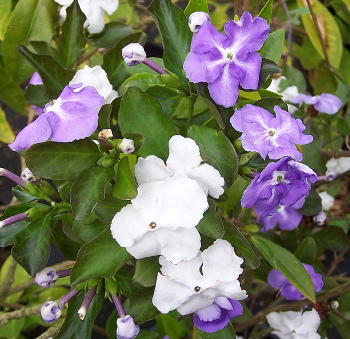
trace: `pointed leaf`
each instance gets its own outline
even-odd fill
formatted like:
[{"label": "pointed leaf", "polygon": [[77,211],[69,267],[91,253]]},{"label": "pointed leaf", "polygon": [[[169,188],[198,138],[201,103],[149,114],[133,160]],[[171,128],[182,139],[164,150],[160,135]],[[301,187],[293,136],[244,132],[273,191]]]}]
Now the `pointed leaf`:
[{"label": "pointed leaf", "polygon": [[158,273],[160,269],[159,258],[157,257],[150,257],[146,258],[140,259],[136,261],[135,272],[133,278],[134,280],[143,286],[148,287],[154,286],[156,282],[157,274]]},{"label": "pointed leaf", "polygon": [[263,58],[265,58],[277,63],[281,57],[284,46],[284,41],[285,31],[283,28],[272,33],[270,33],[262,48],[261,48],[259,52]]},{"label": "pointed leaf", "polygon": [[314,261],[316,259],[317,247],[315,240],[310,236],[306,236],[302,241],[298,247],[294,254],[301,262],[306,263],[311,265]]},{"label": "pointed leaf", "polygon": [[188,18],[193,12],[197,12],[199,11],[209,13],[209,10],[207,0],[190,0],[184,11],[185,14]]},{"label": "pointed leaf", "polygon": [[317,244],[323,247],[333,251],[341,251],[346,250],[349,246],[349,240],[347,235],[341,227],[335,226],[327,226],[318,232],[312,235],[313,239],[315,240]]},{"label": "pointed leaf", "polygon": [[136,324],[141,324],[147,321],[155,318],[160,312],[153,306],[152,300],[153,294],[152,292],[142,296],[134,298],[127,299],[124,305],[125,310],[127,314],[131,314],[133,317]]},{"label": "pointed leaf", "polygon": [[129,158],[124,156],[120,161],[118,165],[114,188],[113,189],[113,196],[120,199],[127,200],[131,200],[137,196],[137,191],[136,182],[133,174],[130,167]]},{"label": "pointed leaf", "polygon": [[208,199],[209,207],[209,208],[204,214],[198,225],[195,227],[199,230],[198,231],[210,237],[215,238],[220,238],[224,235],[224,231],[223,222],[219,215],[216,212],[216,208],[215,201],[212,199]]},{"label": "pointed leaf", "polygon": [[269,24],[270,22],[271,16],[272,14],[273,0],[268,0],[258,15],[260,17],[264,18]]}]

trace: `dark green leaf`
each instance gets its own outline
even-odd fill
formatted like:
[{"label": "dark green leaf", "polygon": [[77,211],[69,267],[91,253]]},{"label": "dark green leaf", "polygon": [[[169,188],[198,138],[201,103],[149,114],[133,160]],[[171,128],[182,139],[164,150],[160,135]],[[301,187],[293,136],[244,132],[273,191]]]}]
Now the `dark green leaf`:
[{"label": "dark green leaf", "polygon": [[114,275],[117,270],[122,266],[125,261],[131,257],[125,248],[120,247],[116,241],[112,238],[110,229],[106,229],[100,236],[83,246],[79,251],[76,263],[73,268],[70,276],[72,286],[90,278],[99,277],[108,278]]},{"label": "dark green leaf", "polygon": [[218,215],[216,212],[216,208],[215,201],[211,199],[208,199],[209,207],[209,208],[204,214],[198,225],[195,227],[199,230],[198,231],[210,237],[215,238],[221,238],[224,234],[224,229],[222,220]]},{"label": "dark green leaf", "polygon": [[124,306],[126,313],[132,315],[136,324],[140,324],[155,318],[160,312],[154,307],[152,302],[153,292],[144,295],[139,297],[127,299]]},{"label": "dark green leaf", "polygon": [[4,227],[0,229],[0,247],[5,247],[9,245],[11,245],[15,242],[15,238],[16,234],[20,232],[24,229],[25,229],[29,222],[23,221],[9,225],[8,227]]},{"label": "dark green leaf", "polygon": [[303,145],[303,163],[307,165],[315,171],[323,173],[325,172],[325,165],[322,161],[321,155],[321,151],[323,147],[323,143],[322,139],[318,133],[316,128],[313,123],[306,124],[306,129],[303,134],[313,135],[313,140],[310,144]]},{"label": "dark green leaf", "polygon": [[253,269],[259,267],[259,260],[252,249],[249,243],[236,227],[236,226],[224,220],[225,234],[223,239],[228,241],[234,248],[237,252],[239,256],[241,256],[244,260],[244,266]]},{"label": "dark green leaf", "polygon": [[314,302],[315,302],[315,295],[314,286],[310,276],[304,267],[298,259],[290,252],[282,247],[267,239],[260,236],[253,236],[251,239],[252,243],[256,246],[263,256],[270,264],[274,269],[278,270],[288,279],[290,283],[302,293],[305,297]]},{"label": "dark green leaf", "polygon": [[157,323],[157,327],[160,326],[163,330],[163,332],[167,334],[167,336],[171,338],[172,339],[180,339],[182,330],[181,325],[178,319],[169,314],[159,314],[156,318]]},{"label": "dark green leaf", "polygon": [[275,115],[274,107],[277,106],[288,112],[288,107],[286,103],[280,98],[274,98],[270,97],[268,98],[264,98],[259,100],[254,103],[255,106],[258,106],[263,108],[267,110],[271,113]]},{"label": "dark green leaf", "polygon": [[106,104],[101,107],[101,108],[98,115],[98,124],[101,129],[108,129],[110,128],[110,124],[112,107],[110,104]]},{"label": "dark green leaf", "polygon": [[350,323],[348,319],[344,319],[344,317],[342,316],[340,316],[331,312],[329,316],[329,317],[333,324],[334,325],[341,336],[344,339],[349,337],[350,329]]},{"label": "dark green leaf", "polygon": [[268,158],[265,159],[265,160],[260,156],[261,155],[257,153],[252,157],[251,157],[247,163],[244,165],[246,165],[256,170],[262,171],[269,163],[273,162],[274,161]]},{"label": "dark green leaf", "polygon": [[171,0],[154,0],[148,8],[149,11],[154,18],[163,41],[164,51],[163,58],[165,67],[177,75],[185,89],[189,89],[189,85],[183,70],[183,65],[189,51],[192,35],[188,26],[188,20],[182,11],[176,6],[172,4]]},{"label": "dark green leaf", "polygon": [[30,41],[30,46],[32,46],[37,54],[52,56],[54,59],[60,63],[61,63],[61,57],[57,50],[48,43],[44,41]]},{"label": "dark green leaf", "polygon": [[129,158],[124,156],[119,162],[116,176],[115,181],[115,185],[113,189],[113,196],[120,199],[127,200],[134,199],[137,195],[137,191],[136,182],[133,174],[130,167]]},{"label": "dark green leaf", "polygon": [[46,103],[48,103],[52,100],[56,98],[56,96],[50,95],[46,93],[44,85],[33,85],[29,84],[25,91],[25,98],[28,103],[28,104],[33,105],[40,107],[44,107]]},{"label": "dark green leaf", "polygon": [[165,160],[168,156],[168,141],[176,132],[175,128],[170,120],[163,112],[159,102],[141,91],[139,88],[131,87],[123,97],[121,102],[121,106],[119,112],[119,123],[120,129],[123,135],[131,132],[140,134],[145,138],[144,142],[139,151],[138,154],[143,157],[153,154]]},{"label": "dark green leaf", "polygon": [[263,58],[262,61],[262,66],[261,66],[259,82],[258,88],[262,88],[263,87],[266,80],[270,75],[276,73],[280,73],[282,72],[280,68],[279,68],[277,64],[270,60]]},{"label": "dark green leaf", "polygon": [[35,200],[39,198],[38,197],[34,195],[33,195],[23,188],[19,186],[12,189],[12,191],[13,195],[21,202],[30,202]]},{"label": "dark green leaf", "polygon": [[349,246],[349,240],[346,234],[342,228],[337,226],[327,226],[320,231],[312,235],[313,238],[316,242],[319,245],[330,250],[337,251],[341,251],[346,250]]},{"label": "dark green leaf", "polygon": [[83,220],[89,217],[95,205],[104,198],[105,194],[105,189],[106,185],[110,180],[114,174],[113,168],[109,167],[96,166],[87,169],[82,172],[72,186],[71,191],[71,202],[72,210],[73,214],[77,220]]},{"label": "dark green leaf", "polygon": [[27,227],[16,235],[15,240],[15,244],[12,250],[12,257],[32,276],[46,265],[50,252],[50,239],[51,235],[50,222],[51,215],[46,215],[27,225]]},{"label": "dark green leaf", "polygon": [[85,39],[83,33],[83,27],[86,17],[81,10],[78,1],[74,1],[67,9],[67,16],[62,26],[62,33],[59,46],[59,50],[62,57],[63,67],[68,68],[70,67],[75,63],[77,59],[82,53],[84,49],[85,45]]},{"label": "dark green leaf", "polygon": [[231,186],[237,173],[238,165],[238,159],[236,151],[231,143],[223,133],[207,127],[201,126],[191,126],[188,132],[188,136],[196,141],[200,149],[200,153],[204,163],[207,162],[218,170],[224,178],[226,187]]},{"label": "dark green leaf", "polygon": [[65,180],[73,179],[77,178],[82,171],[93,166],[101,156],[101,155],[95,143],[86,138],[82,140],[77,140],[70,143],[64,143],[48,142],[36,144],[32,146],[26,151],[25,156],[26,163],[33,173],[39,176],[52,179]]},{"label": "dark green leaf", "polygon": [[306,236],[302,241],[297,249],[294,254],[301,262],[306,263],[311,265],[314,261],[316,259],[317,247],[315,240],[310,236]]},{"label": "dark green leaf", "polygon": [[110,224],[112,220],[116,213],[120,211],[124,206],[125,206],[130,202],[123,200],[121,200],[111,196],[108,196],[102,200],[95,206],[94,210],[93,210],[96,215],[102,222],[106,224]]},{"label": "dark green leaf", "polygon": [[[259,52],[263,58],[268,59],[272,61],[277,64],[282,54],[282,53],[284,46],[284,42],[285,30],[281,29],[269,34],[268,39],[267,39],[262,47]],[[273,2],[270,0],[271,4]]]},{"label": "dark green leaf", "polygon": [[133,278],[134,280],[143,286],[150,287],[155,285],[157,274],[158,273],[160,269],[159,258],[157,257],[150,257],[146,258],[140,259],[136,261],[135,272]]},{"label": "dark green leaf", "polygon": [[227,326],[220,330],[212,333],[208,333],[200,330],[195,327],[194,326],[194,331],[198,332],[199,333],[201,338],[204,339],[231,339],[236,338],[236,334],[234,329],[231,323],[230,322]]},{"label": "dark green leaf", "polygon": [[306,196],[304,206],[298,211],[304,215],[310,216],[314,216],[318,214],[318,213],[322,211],[322,206],[321,199],[319,195],[315,189],[311,189],[309,195]]},{"label": "dark green leaf", "polygon": [[184,11],[185,15],[188,17],[194,12],[204,12],[209,13],[208,5],[207,0],[190,0]]},{"label": "dark green leaf", "polygon": [[270,22],[271,16],[272,14],[272,10],[273,0],[268,0],[258,15],[260,17],[264,18],[269,24]]},{"label": "dark green leaf", "polygon": [[102,234],[102,232],[109,228],[109,224],[103,223],[97,219],[92,221],[90,220],[80,221],[82,220],[74,220],[72,227],[73,232],[85,243],[88,243]]}]

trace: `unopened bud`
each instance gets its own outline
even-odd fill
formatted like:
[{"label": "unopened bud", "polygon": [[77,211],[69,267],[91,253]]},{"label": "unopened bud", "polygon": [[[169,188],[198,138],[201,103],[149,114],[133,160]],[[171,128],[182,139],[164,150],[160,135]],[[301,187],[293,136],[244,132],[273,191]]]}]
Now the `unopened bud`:
[{"label": "unopened bud", "polygon": [[35,279],[35,283],[44,288],[49,288],[53,286],[58,279],[59,277],[57,274],[55,269],[51,267],[47,267],[42,270],[36,273]]},{"label": "unopened bud", "polygon": [[330,304],[331,308],[334,309],[338,309],[339,305],[339,302],[337,301],[332,301]]},{"label": "unopened bud", "polygon": [[117,338],[120,339],[131,339],[135,338],[138,334],[140,330],[139,326],[135,325],[133,319],[130,315],[126,315],[126,316],[117,319]]},{"label": "unopened bud", "polygon": [[332,170],[328,170],[326,173],[326,180],[330,181],[334,180],[337,176],[338,174],[336,172]]},{"label": "unopened bud", "polygon": [[44,303],[41,308],[41,316],[44,321],[48,323],[53,323],[60,317],[62,313],[60,305],[57,302],[53,301],[49,301],[45,303]]},{"label": "unopened bud", "polygon": [[134,142],[132,139],[128,139],[124,138],[119,145],[119,148],[121,152],[125,154],[128,154],[132,153],[135,149]]},{"label": "unopened bud", "polygon": [[99,132],[98,137],[98,139],[108,140],[108,139],[113,137],[113,133],[112,133],[111,129],[103,129],[103,130]]},{"label": "unopened bud", "polygon": [[189,17],[188,22],[190,29],[193,33],[197,33],[205,21],[210,21],[210,19],[209,15],[205,12],[193,12]]},{"label": "unopened bud", "polygon": [[18,222],[23,221],[27,219],[28,219],[28,215],[25,213],[20,213],[13,216],[7,218],[1,221],[0,222],[0,229],[6,226],[11,225]]},{"label": "unopened bud", "polygon": [[143,62],[146,58],[146,54],[144,49],[143,46],[138,43],[130,43],[129,45],[125,46],[122,50],[122,56],[124,59],[125,63],[129,66],[133,66]]},{"label": "unopened bud", "polygon": [[324,211],[321,212],[314,217],[313,220],[318,224],[316,225],[323,226],[327,219],[327,217]]},{"label": "unopened bud", "polygon": [[36,176],[27,168],[26,168],[22,171],[21,176],[21,178],[26,182],[33,182],[37,180]]}]

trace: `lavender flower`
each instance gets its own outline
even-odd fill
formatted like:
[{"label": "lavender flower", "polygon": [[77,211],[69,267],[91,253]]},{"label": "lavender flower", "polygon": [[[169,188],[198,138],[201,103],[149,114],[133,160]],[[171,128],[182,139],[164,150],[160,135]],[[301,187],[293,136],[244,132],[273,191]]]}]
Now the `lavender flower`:
[{"label": "lavender flower", "polygon": [[133,318],[129,315],[117,319],[117,338],[120,339],[131,339],[135,338],[138,334],[140,330],[139,326],[135,325]]},{"label": "lavender flower", "polygon": [[42,287],[47,288],[49,288],[53,286],[58,279],[59,277],[57,274],[55,269],[51,267],[47,267],[42,270],[36,273],[35,279],[35,283]]},{"label": "lavender flower", "polygon": [[[287,278],[285,278],[281,272],[277,270],[271,270],[269,273],[267,278],[269,285],[275,288],[279,288],[282,296],[287,300],[301,300],[304,296],[289,282]],[[322,288],[324,284],[322,279],[322,275],[315,272],[312,266],[308,265],[309,264],[302,263],[305,268],[309,274],[313,282],[314,286],[316,292],[319,292]]]},{"label": "lavender flower", "polygon": [[98,123],[98,112],[104,100],[93,87],[89,86],[83,88],[79,90],[81,84],[66,86],[58,98],[51,103],[46,104],[42,114],[33,122],[20,131],[13,143],[8,146],[13,150],[18,151],[28,149],[31,145],[49,140],[59,142],[69,142],[78,139],[82,139],[91,135],[97,127]]},{"label": "lavender flower", "polygon": [[242,133],[241,139],[243,148],[248,151],[256,151],[261,155],[264,160],[268,154],[270,159],[280,159],[281,157],[289,155],[298,161],[302,161],[302,153],[297,150],[295,144],[303,145],[312,142],[313,138],[311,135],[305,135],[302,133],[306,128],[300,119],[293,119],[289,113],[283,110],[278,106],[274,107],[276,117],[268,111],[260,107],[248,104],[241,109],[237,110],[231,118],[230,121],[233,127]]},{"label": "lavender flower", "polygon": [[294,204],[295,205],[290,206],[286,204],[282,204],[278,206],[277,210],[274,214],[267,216],[258,218],[258,222],[263,225],[262,232],[266,232],[273,229],[277,224],[281,230],[292,230],[296,228],[299,224],[303,216],[298,210],[300,208],[304,205],[305,201],[304,197],[303,197]]},{"label": "lavender flower", "polygon": [[209,21],[205,21],[202,26],[193,38],[191,45],[191,50],[184,64],[184,69],[189,80],[194,83],[204,82],[208,83],[208,90],[214,102],[227,108],[232,106],[236,103],[238,95],[238,89],[240,85],[245,89],[257,90],[262,60],[261,56],[256,52],[261,48],[268,36],[269,26],[264,18],[252,18],[251,13],[245,12],[237,23],[232,20],[226,23],[224,27],[226,35],[219,32],[215,28]]},{"label": "lavender flower", "polygon": [[325,93],[322,94],[317,96],[312,96],[303,94],[299,94],[297,97],[291,98],[290,97],[289,101],[295,104],[302,104],[303,102],[307,104],[312,104],[316,110],[317,110],[322,113],[333,114],[337,113],[341,107],[343,105],[342,104],[341,100],[337,97],[331,94]]},{"label": "lavender flower", "polygon": [[316,224],[320,226],[324,225],[327,220],[327,216],[325,212],[323,211],[322,211],[316,215],[313,219]]},{"label": "lavender flower", "polygon": [[45,303],[44,303],[41,308],[41,316],[44,321],[48,323],[53,323],[61,316],[62,312],[62,306],[58,303],[54,301],[49,301]]},{"label": "lavender flower", "polygon": [[305,165],[292,160],[288,157],[284,157],[277,162],[268,164],[266,168],[261,173],[255,177],[243,194],[241,202],[243,207],[248,208],[254,206],[256,212],[261,218],[270,215],[276,212],[279,205],[284,204],[291,206],[304,196],[308,195],[311,188],[311,184],[317,180],[317,174]]},{"label": "lavender flower", "polygon": [[213,304],[205,308],[195,312],[193,317],[193,321],[196,327],[206,332],[210,333],[215,332],[222,329],[229,323],[230,319],[243,314],[243,308],[240,303],[236,300],[224,297],[216,297]]}]

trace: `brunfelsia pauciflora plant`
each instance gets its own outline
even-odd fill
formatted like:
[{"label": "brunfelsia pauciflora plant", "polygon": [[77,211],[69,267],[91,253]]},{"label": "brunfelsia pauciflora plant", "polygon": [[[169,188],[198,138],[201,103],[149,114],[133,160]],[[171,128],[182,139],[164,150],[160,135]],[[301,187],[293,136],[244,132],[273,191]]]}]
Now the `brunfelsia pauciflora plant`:
[{"label": "brunfelsia pauciflora plant", "polygon": [[[321,131],[333,124],[341,126],[346,117],[345,101],[330,93],[303,94],[299,71],[286,67],[286,78],[271,81],[270,76],[282,72],[277,64],[283,52],[284,30],[272,31],[271,19],[272,2],[267,2],[259,14],[246,12],[227,21],[220,32],[211,21],[205,1],[190,2],[184,12],[167,0],[154,0],[148,9],[155,20],[163,42],[164,58],[148,58],[143,47],[146,35],[119,22],[109,22],[103,31],[105,11],[111,16],[118,6],[118,1],[60,1],[60,27],[50,45],[42,41],[31,41],[32,50],[23,45],[17,48],[34,68],[19,63],[21,75],[10,69],[8,45],[13,21],[17,23],[26,1],[20,0],[13,11],[4,41],[4,62],[13,79],[19,83],[29,80],[24,96],[38,116],[20,132],[9,147],[23,156],[28,167],[20,177],[3,168],[0,174],[17,184],[13,192],[19,203],[8,207],[0,219],[1,246],[13,245],[12,256],[3,267],[0,294],[10,309],[17,291],[24,293],[16,299],[31,304],[20,311],[1,312],[0,321],[4,324],[25,316],[41,313],[42,319],[52,325],[44,335],[59,338],[78,333],[81,338],[88,338],[105,298],[116,306],[107,325],[109,337],[134,338],[140,333],[154,338],[167,335],[172,338],[224,336],[235,338],[235,332],[262,338],[267,325],[260,326],[266,315],[270,328],[277,336],[310,335],[317,339],[333,326],[343,332],[343,312],[348,311],[349,279],[335,270],[349,246],[347,214],[332,220],[329,196],[340,192],[339,184],[350,170],[348,158],[337,158],[348,153],[340,151],[321,154],[323,140]],[[46,267],[50,252],[50,243],[56,244],[68,261],[55,267]],[[27,272],[40,287],[32,287],[33,280],[12,287],[17,262],[22,276]],[[330,267],[319,259],[326,250],[336,251],[336,257]],[[43,1],[53,24],[59,14]],[[158,330],[146,330],[143,324],[155,318]],[[340,97],[344,99],[346,83],[339,82]],[[256,302],[266,308],[254,316]],[[299,88],[291,88],[296,77]],[[41,40],[51,41],[53,34]]]}]

